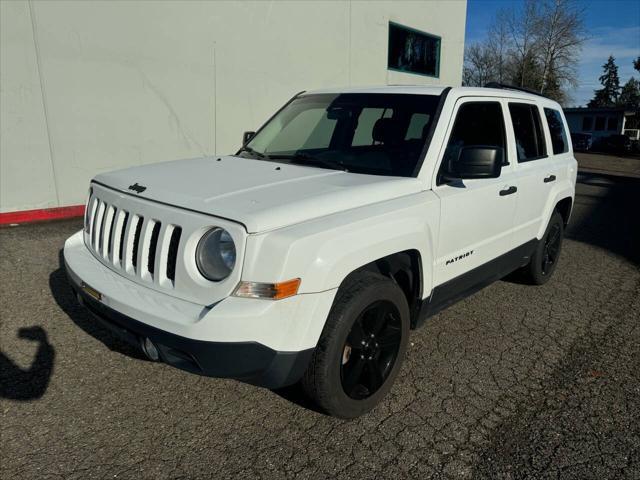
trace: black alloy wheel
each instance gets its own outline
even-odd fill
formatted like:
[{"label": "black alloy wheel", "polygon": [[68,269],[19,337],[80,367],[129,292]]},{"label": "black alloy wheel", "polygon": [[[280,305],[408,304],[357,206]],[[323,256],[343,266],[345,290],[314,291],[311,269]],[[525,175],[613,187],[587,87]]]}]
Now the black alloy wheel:
[{"label": "black alloy wheel", "polygon": [[561,224],[555,223],[550,226],[549,232],[546,235],[541,263],[541,271],[544,276],[550,273],[557,260],[559,254],[561,241]]},{"label": "black alloy wheel", "polygon": [[334,416],[347,419],[357,417],[373,409],[389,392],[399,372],[407,349],[410,326],[410,311],[406,295],[395,281],[376,272],[362,271],[351,274],[339,288],[317,345],[301,382],[306,393],[324,411]]},{"label": "black alloy wheel", "polygon": [[392,369],[400,348],[401,338],[401,325],[399,311],[390,301],[377,301],[364,310],[356,319],[347,337],[343,350],[341,361],[341,381],[344,392],[351,398],[359,400],[369,397],[378,390],[385,381]]},{"label": "black alloy wheel", "polygon": [[557,266],[560,255],[564,233],[564,221],[561,215],[555,210],[550,219],[544,234],[536,246],[531,256],[529,263],[520,270],[526,282],[536,285],[543,285],[551,278]]}]

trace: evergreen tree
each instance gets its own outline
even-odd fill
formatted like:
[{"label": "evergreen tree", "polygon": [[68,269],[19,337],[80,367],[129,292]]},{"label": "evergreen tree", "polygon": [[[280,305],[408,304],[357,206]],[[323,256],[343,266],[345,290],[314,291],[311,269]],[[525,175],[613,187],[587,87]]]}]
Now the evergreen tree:
[{"label": "evergreen tree", "polygon": [[619,99],[619,105],[623,106],[628,109],[633,110],[640,110],[640,82],[633,77],[631,77],[627,83],[622,87],[621,93]]},{"label": "evergreen tree", "polygon": [[620,90],[620,83],[618,73],[618,69],[613,56],[609,56],[608,60],[603,66],[604,73],[599,79],[604,88],[594,91],[594,97],[588,104],[589,107],[612,107],[617,104]]}]

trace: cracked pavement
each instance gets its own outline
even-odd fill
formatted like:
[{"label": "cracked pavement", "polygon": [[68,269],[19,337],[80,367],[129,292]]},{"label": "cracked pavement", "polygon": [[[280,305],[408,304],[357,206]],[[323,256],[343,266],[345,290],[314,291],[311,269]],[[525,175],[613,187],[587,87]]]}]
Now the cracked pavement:
[{"label": "cracked pavement", "polygon": [[572,220],[554,278],[542,288],[522,285],[514,279],[500,281],[430,319],[424,327],[412,333],[410,350],[390,396],[370,414],[352,421],[335,420],[315,411],[295,386],[276,393],[235,381],[200,377],[146,359],[95,323],[69,293],[58,255],[66,237],[82,227],[78,220],[0,229],[0,381],[0,477],[6,480],[17,478],[320,478],[573,478],[577,479],[640,478],[640,224],[640,180],[581,174]]}]

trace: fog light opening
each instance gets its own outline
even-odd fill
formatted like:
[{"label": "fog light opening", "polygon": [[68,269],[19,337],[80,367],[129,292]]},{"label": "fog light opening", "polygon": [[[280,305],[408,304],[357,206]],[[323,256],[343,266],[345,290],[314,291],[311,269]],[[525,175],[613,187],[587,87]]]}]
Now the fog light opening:
[{"label": "fog light opening", "polygon": [[148,338],[143,338],[145,339],[141,339],[141,347],[144,353],[150,360],[154,361],[158,361],[160,358],[158,349],[152,341]]}]

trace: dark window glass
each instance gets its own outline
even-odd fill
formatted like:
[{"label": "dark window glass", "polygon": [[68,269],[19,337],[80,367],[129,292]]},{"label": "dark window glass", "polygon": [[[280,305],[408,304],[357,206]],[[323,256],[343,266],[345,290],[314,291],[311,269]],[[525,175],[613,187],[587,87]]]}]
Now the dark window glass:
[{"label": "dark window glass", "polygon": [[546,150],[539,112],[535,105],[516,103],[509,103],[509,110],[514,130],[518,160],[520,162],[538,159],[546,156]]},{"label": "dark window glass", "polygon": [[552,141],[553,153],[556,154],[564,153],[568,151],[568,145],[566,133],[560,112],[546,107],[544,110]]},{"label": "dark window glass", "polygon": [[440,97],[435,95],[387,94],[354,94],[311,94],[298,96],[262,127],[240,152],[241,156],[268,161],[291,163],[322,168],[345,169],[352,172],[396,176],[414,176]]},{"label": "dark window glass", "polygon": [[439,73],[440,49],[440,38],[435,36],[393,23],[389,23],[388,68],[393,70],[438,77]]},{"label": "dark window glass", "polygon": [[508,164],[506,152],[505,128],[501,105],[497,102],[468,102],[461,105],[458,110],[454,126],[445,151],[440,172],[445,173],[448,167],[460,154],[462,147],[478,145],[500,147],[503,151],[505,160],[503,164]]},{"label": "dark window glass", "polygon": [[609,117],[608,120],[608,130],[611,131],[616,131],[618,128],[618,118],[616,117]]},{"label": "dark window glass", "polygon": [[595,130],[597,131],[601,131],[605,129],[605,125],[606,117],[596,117],[595,124]]},{"label": "dark window glass", "polygon": [[583,121],[582,128],[583,131],[591,131],[593,127],[593,117],[583,117]]}]

